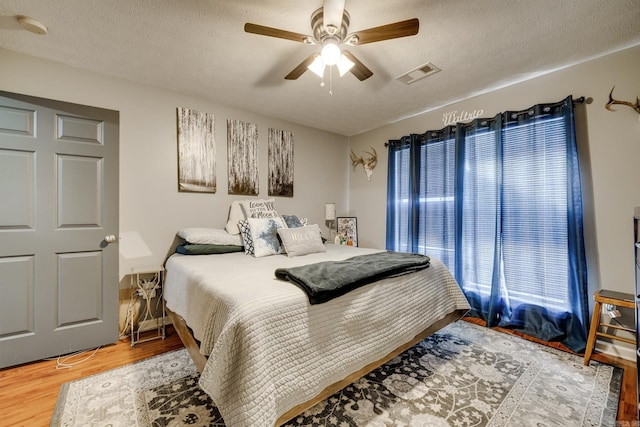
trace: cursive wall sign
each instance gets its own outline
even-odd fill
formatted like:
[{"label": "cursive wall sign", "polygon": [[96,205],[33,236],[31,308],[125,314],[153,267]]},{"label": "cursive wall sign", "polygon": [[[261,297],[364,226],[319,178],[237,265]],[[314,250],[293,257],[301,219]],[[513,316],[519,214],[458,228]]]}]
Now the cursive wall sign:
[{"label": "cursive wall sign", "polygon": [[468,121],[473,120],[479,117],[484,114],[484,110],[475,110],[472,112],[463,111],[458,113],[457,109],[449,112],[443,113],[443,121],[445,126],[452,125],[460,121]]}]

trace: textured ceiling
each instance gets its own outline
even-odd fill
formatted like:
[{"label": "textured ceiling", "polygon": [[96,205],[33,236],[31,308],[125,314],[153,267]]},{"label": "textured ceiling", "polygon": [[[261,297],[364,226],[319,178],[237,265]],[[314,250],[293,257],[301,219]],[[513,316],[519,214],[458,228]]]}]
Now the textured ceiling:
[{"label": "textured ceiling", "polygon": [[[243,24],[249,22],[311,35],[310,14],[322,4],[322,0],[231,0],[0,0],[0,47],[104,74],[192,95],[230,106],[349,136],[496,88],[608,53],[640,44],[640,0],[405,0],[345,0],[351,17],[350,32],[416,17],[420,20],[419,35],[349,48],[375,75],[361,83],[350,73],[341,78],[334,75],[332,81],[333,96],[329,96],[329,82],[320,88],[320,78],[308,71],[295,81],[284,81],[284,76],[319,47],[291,41],[244,33]],[[394,78],[430,61],[443,71],[410,85],[401,84]],[[20,29],[15,18],[16,14],[32,16],[48,26],[48,34],[42,37]]]}]

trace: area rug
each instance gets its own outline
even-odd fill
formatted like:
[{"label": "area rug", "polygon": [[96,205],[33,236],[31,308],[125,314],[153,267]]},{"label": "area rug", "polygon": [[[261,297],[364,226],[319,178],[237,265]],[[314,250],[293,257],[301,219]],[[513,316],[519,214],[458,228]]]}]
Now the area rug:
[{"label": "area rug", "polygon": [[[389,362],[288,422],[286,426],[609,426],[615,426],[622,370],[593,361],[585,368],[580,357],[462,321],[458,321],[446,327]],[[198,386],[198,373],[187,353],[182,349],[62,385],[51,426],[224,426],[224,421],[212,401]]]}]

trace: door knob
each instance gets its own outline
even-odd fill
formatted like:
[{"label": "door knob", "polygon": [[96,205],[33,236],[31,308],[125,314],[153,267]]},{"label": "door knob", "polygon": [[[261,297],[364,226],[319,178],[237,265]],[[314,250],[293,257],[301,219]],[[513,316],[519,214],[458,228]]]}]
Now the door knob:
[{"label": "door knob", "polygon": [[115,235],[108,235],[103,239],[108,243],[112,243],[116,242],[117,239]]}]

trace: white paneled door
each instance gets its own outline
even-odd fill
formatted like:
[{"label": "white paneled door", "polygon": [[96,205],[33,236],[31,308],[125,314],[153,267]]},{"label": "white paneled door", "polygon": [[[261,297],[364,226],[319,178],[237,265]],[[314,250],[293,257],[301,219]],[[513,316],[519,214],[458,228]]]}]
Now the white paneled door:
[{"label": "white paneled door", "polygon": [[95,347],[117,341],[118,337],[118,220],[118,172],[119,112],[0,91],[0,368]]}]

